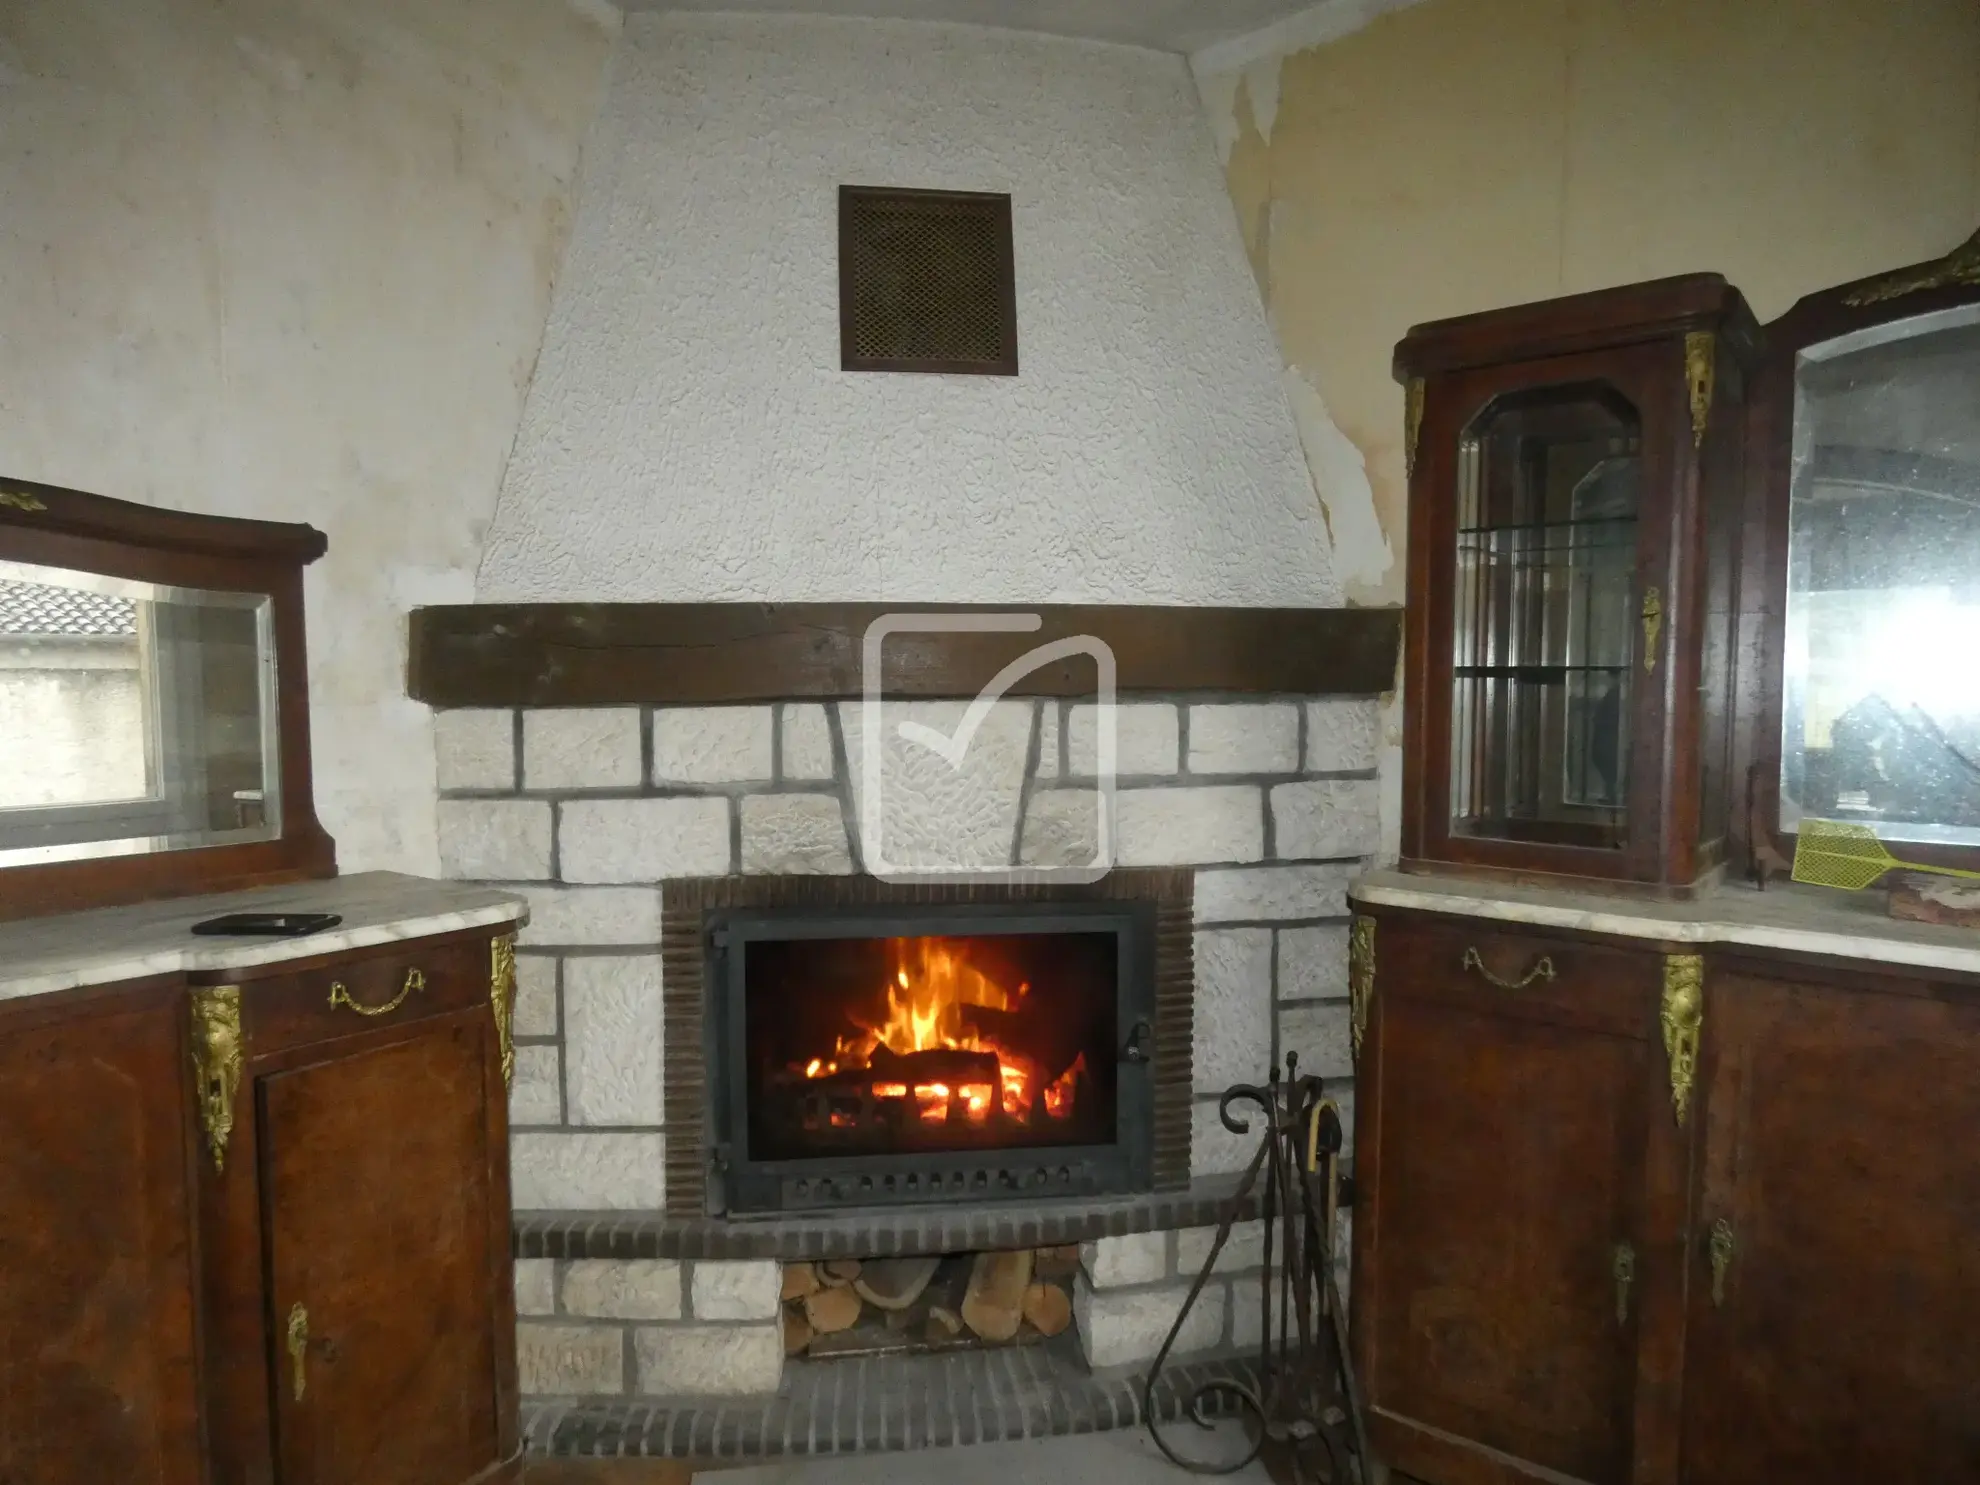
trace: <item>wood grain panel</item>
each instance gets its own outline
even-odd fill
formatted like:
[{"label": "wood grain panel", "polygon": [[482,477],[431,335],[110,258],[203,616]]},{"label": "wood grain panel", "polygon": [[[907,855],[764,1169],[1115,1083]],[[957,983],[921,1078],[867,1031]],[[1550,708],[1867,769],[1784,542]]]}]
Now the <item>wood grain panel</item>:
[{"label": "wood grain panel", "polygon": [[38,999],[0,1013],[0,1358],[0,1481],[5,1485],[195,1485],[203,1480],[194,1345],[194,1274],[182,999],[165,986],[76,997],[59,1006]]},{"label": "wood grain panel", "polygon": [[[1713,976],[1710,986],[1705,1176],[1692,1262],[1684,1453],[1686,1485],[1744,1485],[1761,1480],[1833,1485],[1862,1481],[1946,1482],[1980,1479],[1980,1160],[1973,1138],[1980,1116],[1980,993],[1912,983],[1909,993],[1877,993],[1784,968]],[[1720,1303],[1713,1300],[1707,1233],[1723,1220],[1734,1239]]]},{"label": "wood grain panel", "polygon": [[[492,1328],[506,1310],[492,1291],[488,1102],[502,1092],[487,1086],[487,1016],[472,1012],[422,1023],[404,1038],[271,1075],[259,1086],[271,1331],[274,1339],[277,1451],[283,1485],[453,1485],[476,1478],[498,1458],[498,1363]],[[296,1305],[306,1307],[308,1336],[300,1381],[284,1337]]]}]

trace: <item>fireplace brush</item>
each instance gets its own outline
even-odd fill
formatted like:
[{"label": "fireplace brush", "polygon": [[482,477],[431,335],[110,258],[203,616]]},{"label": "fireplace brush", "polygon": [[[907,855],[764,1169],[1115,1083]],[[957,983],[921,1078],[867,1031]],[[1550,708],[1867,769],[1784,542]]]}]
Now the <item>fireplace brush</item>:
[{"label": "fireplace brush", "polygon": [[[1335,1233],[1340,1191],[1339,1158],[1343,1140],[1338,1107],[1325,1093],[1321,1078],[1297,1075],[1297,1054],[1288,1054],[1284,1081],[1275,1066],[1266,1085],[1236,1084],[1219,1101],[1219,1118],[1237,1135],[1250,1132],[1249,1120],[1233,1112],[1235,1104],[1251,1103],[1264,1113],[1265,1128],[1260,1144],[1225,1207],[1207,1258],[1150,1369],[1144,1388],[1144,1416],[1156,1444],[1171,1461],[1197,1474],[1231,1474],[1263,1455],[1269,1472],[1284,1485],[1370,1485],[1373,1475],[1366,1430],[1347,1346],[1345,1311],[1334,1275]],[[1183,1411],[1204,1430],[1234,1403],[1246,1426],[1248,1448],[1229,1461],[1191,1459],[1177,1452],[1156,1421],[1155,1388],[1173,1346],[1262,1176],[1264,1248],[1260,1300],[1261,1326],[1255,1384],[1239,1375],[1212,1378],[1194,1389]]]}]

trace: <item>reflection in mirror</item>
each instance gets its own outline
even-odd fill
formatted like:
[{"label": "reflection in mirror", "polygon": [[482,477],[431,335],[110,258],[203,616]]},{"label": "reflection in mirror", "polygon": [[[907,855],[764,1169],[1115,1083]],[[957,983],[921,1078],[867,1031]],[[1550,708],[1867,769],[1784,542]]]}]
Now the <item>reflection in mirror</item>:
[{"label": "reflection in mirror", "polygon": [[1803,351],[1796,369],[1782,711],[1781,830],[1795,831],[1804,817],[1860,822],[1891,840],[1980,845],[1980,304],[1870,328]]},{"label": "reflection in mirror", "polygon": [[271,603],[265,595],[188,590],[0,560],[0,866],[279,838],[280,834]]}]

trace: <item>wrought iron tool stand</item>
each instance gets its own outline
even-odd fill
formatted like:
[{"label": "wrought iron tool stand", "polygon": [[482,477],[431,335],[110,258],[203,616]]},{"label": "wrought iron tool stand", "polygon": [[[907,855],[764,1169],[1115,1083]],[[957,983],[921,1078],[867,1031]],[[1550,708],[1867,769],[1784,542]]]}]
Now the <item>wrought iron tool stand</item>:
[{"label": "wrought iron tool stand", "polygon": [[[1206,1260],[1151,1368],[1144,1389],[1144,1415],[1156,1444],[1171,1461],[1197,1474],[1231,1474],[1263,1455],[1275,1478],[1299,1485],[1373,1485],[1375,1474],[1347,1344],[1344,1307],[1334,1276],[1335,1233],[1340,1194],[1339,1158],[1343,1140],[1339,1111],[1318,1077],[1297,1075],[1297,1056],[1288,1054],[1284,1081],[1275,1067],[1266,1086],[1235,1084],[1220,1099],[1219,1118],[1232,1133],[1249,1133],[1250,1121],[1232,1112],[1235,1104],[1254,1103],[1265,1117],[1264,1136],[1225,1209]],[[1193,1460],[1176,1451],[1158,1426],[1154,1388],[1188,1315],[1205,1287],[1262,1174],[1264,1187],[1259,1209],[1264,1231],[1257,1389],[1236,1377],[1213,1378],[1193,1391],[1183,1411],[1204,1430],[1234,1403],[1245,1421],[1250,1447],[1231,1461]]]}]

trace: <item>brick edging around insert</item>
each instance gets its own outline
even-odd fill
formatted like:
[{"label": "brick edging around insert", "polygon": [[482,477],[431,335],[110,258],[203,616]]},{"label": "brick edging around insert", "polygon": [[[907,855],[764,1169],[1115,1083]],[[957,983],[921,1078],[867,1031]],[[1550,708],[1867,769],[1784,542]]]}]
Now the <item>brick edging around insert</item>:
[{"label": "brick edging around insert", "polygon": [[[512,1225],[514,1255],[521,1259],[736,1259],[802,1260],[841,1257],[873,1257],[1060,1245],[1151,1231],[1213,1226],[1222,1220],[1239,1178],[1233,1174],[1199,1178],[1183,1191],[1098,1200],[891,1208],[815,1217],[733,1220],[650,1212],[517,1211]],[[1256,1216],[1256,1197],[1247,1199],[1240,1220]]]}]

